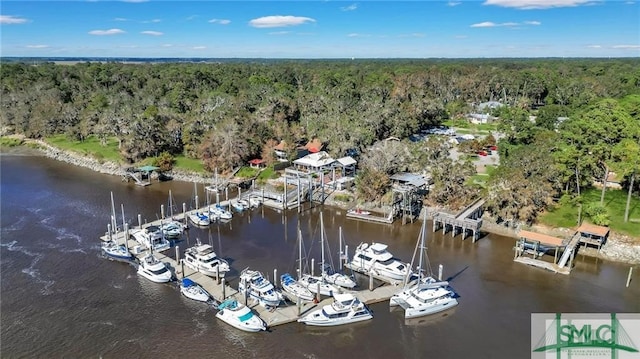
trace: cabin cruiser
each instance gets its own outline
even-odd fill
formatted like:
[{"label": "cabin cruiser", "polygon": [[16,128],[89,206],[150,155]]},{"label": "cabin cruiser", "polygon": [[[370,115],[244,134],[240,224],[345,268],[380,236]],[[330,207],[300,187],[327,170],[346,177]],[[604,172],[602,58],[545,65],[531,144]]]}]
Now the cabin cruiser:
[{"label": "cabin cruiser", "polygon": [[151,225],[145,228],[132,229],[129,236],[147,248],[157,252],[168,250],[170,247],[170,243],[164,236],[163,232],[159,226]]},{"label": "cabin cruiser", "polygon": [[228,324],[238,329],[249,332],[257,332],[266,330],[266,325],[263,320],[253,313],[251,309],[233,299],[229,299],[218,305],[218,313],[216,313],[216,317]]},{"label": "cabin cruiser", "polygon": [[152,254],[148,254],[144,257],[143,257],[138,267],[137,273],[142,276],[154,282],[159,283],[163,283],[171,281],[173,278],[172,274],[167,263],[163,262],[158,259]]},{"label": "cabin cruiser", "polygon": [[220,278],[224,277],[226,273],[230,271],[230,267],[227,261],[217,256],[211,245],[207,244],[202,244],[198,242],[195,246],[186,249],[182,261],[188,267],[205,275],[217,278],[219,274]]},{"label": "cabin cruiser", "polygon": [[300,283],[292,277],[289,273],[284,273],[280,278],[282,290],[292,298],[296,300],[299,298],[304,301],[313,301],[314,297],[313,293],[304,285]]},{"label": "cabin cruiser", "polygon": [[211,298],[210,294],[203,288],[192,280],[188,278],[183,278],[180,282],[180,290],[182,294],[188,298],[198,301],[205,302],[209,301]]},{"label": "cabin cruiser", "polygon": [[281,293],[277,292],[271,282],[265,278],[261,272],[246,268],[241,272],[239,286],[238,288],[239,292],[258,301],[263,307],[277,307],[284,298]]},{"label": "cabin cruiser", "polygon": [[297,321],[308,325],[319,326],[334,326],[358,322],[368,320],[373,318],[372,313],[365,304],[361,302],[353,294],[347,293],[342,294],[335,294],[333,304],[323,306],[323,308],[315,310],[306,315]]},{"label": "cabin cruiser", "polygon": [[361,243],[356,249],[354,256],[348,266],[354,270],[366,274],[370,273],[393,280],[402,281],[411,275],[411,270],[406,264],[395,258],[387,249],[388,245],[380,243],[373,243],[370,245],[367,243]]},{"label": "cabin cruiser", "polygon": [[124,245],[118,245],[114,240],[108,240],[110,241],[105,241],[101,244],[101,248],[102,252],[107,258],[115,260],[126,261],[130,261],[134,259],[133,255],[130,252]]},{"label": "cabin cruiser", "polygon": [[390,299],[390,306],[401,306],[405,311],[405,319],[413,318],[437,313],[456,306],[459,303],[455,297],[455,293],[447,287],[437,284],[419,284],[419,285],[406,289],[399,293],[393,295]]}]

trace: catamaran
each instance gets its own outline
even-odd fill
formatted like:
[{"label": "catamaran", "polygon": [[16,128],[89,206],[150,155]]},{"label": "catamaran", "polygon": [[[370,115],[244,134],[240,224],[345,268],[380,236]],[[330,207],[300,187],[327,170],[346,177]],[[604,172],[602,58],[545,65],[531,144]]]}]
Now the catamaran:
[{"label": "catamaran", "polygon": [[[401,306],[405,311],[405,318],[413,318],[437,313],[456,306],[458,302],[453,291],[449,289],[448,282],[437,282],[432,275],[425,244],[426,230],[426,213],[416,247],[416,251],[420,250],[417,272],[417,280],[413,286],[406,287],[400,292],[393,295],[390,299],[390,306]],[[424,270],[423,265],[428,269],[428,273]],[[415,251],[412,261],[412,267],[415,257]]]}]

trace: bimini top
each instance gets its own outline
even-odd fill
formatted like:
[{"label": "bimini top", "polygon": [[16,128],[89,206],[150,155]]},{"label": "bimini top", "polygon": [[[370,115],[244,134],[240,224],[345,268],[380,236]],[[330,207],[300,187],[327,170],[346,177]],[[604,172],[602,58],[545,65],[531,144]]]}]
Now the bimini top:
[{"label": "bimini top", "polygon": [[187,287],[192,286],[197,284],[190,279],[188,278],[183,278],[182,281],[183,286]]}]

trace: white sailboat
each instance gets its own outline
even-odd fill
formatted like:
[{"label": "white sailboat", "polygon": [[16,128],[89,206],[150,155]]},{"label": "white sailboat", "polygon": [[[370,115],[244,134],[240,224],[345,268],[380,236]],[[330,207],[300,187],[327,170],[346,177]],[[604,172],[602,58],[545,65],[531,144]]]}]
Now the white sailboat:
[{"label": "white sailboat", "polygon": [[[311,301],[314,299],[314,295],[306,286],[295,279],[288,273],[284,273],[280,278],[281,286],[285,294],[287,294],[293,301],[297,301],[297,297],[304,301]],[[302,264],[302,239],[300,230],[298,230],[298,277],[302,271],[301,262]]]},{"label": "white sailboat", "polygon": [[[325,269],[323,273],[324,279],[327,283],[350,289],[355,287],[356,283],[353,278],[343,273],[335,272],[333,268],[333,264],[329,266],[323,262],[323,266]],[[323,224],[321,224],[321,230],[322,240],[326,241],[326,238],[324,234],[324,228]],[[342,234],[340,227],[340,239]],[[322,223],[322,214],[321,216],[321,223]],[[328,247],[328,241],[327,244]]]},{"label": "white sailboat", "polygon": [[[306,287],[313,293],[322,295],[327,296],[332,296],[335,294],[340,292],[337,287],[327,282],[325,278],[326,274],[325,255],[324,242],[323,235],[321,235],[321,273],[318,277],[310,274],[303,274],[298,282]],[[320,214],[321,222],[322,224],[322,211]],[[321,230],[322,233],[322,227]]]},{"label": "white sailboat", "polygon": [[[401,306],[405,311],[405,318],[414,318],[437,313],[453,307],[458,304],[455,294],[448,286],[448,282],[438,282],[433,277],[430,267],[425,245],[426,229],[426,214],[422,224],[418,242],[416,246],[416,251],[420,250],[417,272],[418,278],[416,284],[410,287],[406,287],[400,292],[393,295],[390,299],[390,306]],[[425,273],[425,269],[423,265],[427,267],[429,273]],[[412,260],[412,266],[415,259],[415,251]]]},{"label": "white sailboat", "polygon": [[[120,245],[112,238],[112,234],[117,234],[117,226],[115,214],[115,209],[113,197],[113,192],[111,192],[111,207],[112,211],[111,218],[111,222],[107,233],[109,240],[101,242],[101,250],[104,255],[109,259],[128,262],[133,260],[135,258],[133,256],[125,245]],[[124,226],[124,210],[123,212],[123,228]],[[125,242],[126,245],[126,239]]]}]

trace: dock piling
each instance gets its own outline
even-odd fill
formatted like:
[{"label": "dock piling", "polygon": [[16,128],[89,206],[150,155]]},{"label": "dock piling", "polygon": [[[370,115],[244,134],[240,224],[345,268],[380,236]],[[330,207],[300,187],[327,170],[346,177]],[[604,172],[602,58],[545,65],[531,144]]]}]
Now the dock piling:
[{"label": "dock piling", "polygon": [[369,290],[372,291],[373,291],[373,276],[371,272],[369,272]]},{"label": "dock piling", "polygon": [[225,278],[222,278],[221,282],[222,286],[222,300],[220,301],[224,301],[226,298],[225,288],[226,284],[225,282]]},{"label": "dock piling", "polygon": [[112,241],[112,237],[111,224],[108,224],[107,226],[107,230],[108,236],[110,241]]},{"label": "dock piling", "polygon": [[318,281],[317,284],[317,289],[316,298],[319,303],[321,299],[320,288],[320,281]]},{"label": "dock piling", "polygon": [[311,260],[311,266],[310,271],[312,277],[314,274],[315,260],[313,257]]},{"label": "dock piling", "polygon": [[161,204],[161,218],[164,219],[165,219],[165,211],[164,204]]},{"label": "dock piling", "polygon": [[274,269],[273,273],[274,277],[273,282],[277,287],[277,269]]},{"label": "dock piling", "polygon": [[186,211],[187,213],[186,207],[186,203],[183,202],[182,207],[183,211],[184,223],[186,227],[187,224],[187,216]]},{"label": "dock piling", "polygon": [[629,287],[631,280],[633,267],[630,267],[629,270],[628,277],[626,283],[626,287]]},{"label": "dock piling", "polygon": [[140,228],[141,230],[142,226],[142,219],[141,214],[138,214],[138,228]]},{"label": "dock piling", "polygon": [[439,265],[438,274],[438,280],[441,281],[442,281],[443,271],[443,265],[441,264]]},{"label": "dock piling", "polygon": [[220,284],[220,265],[217,265],[216,268],[216,278],[217,284]]}]

